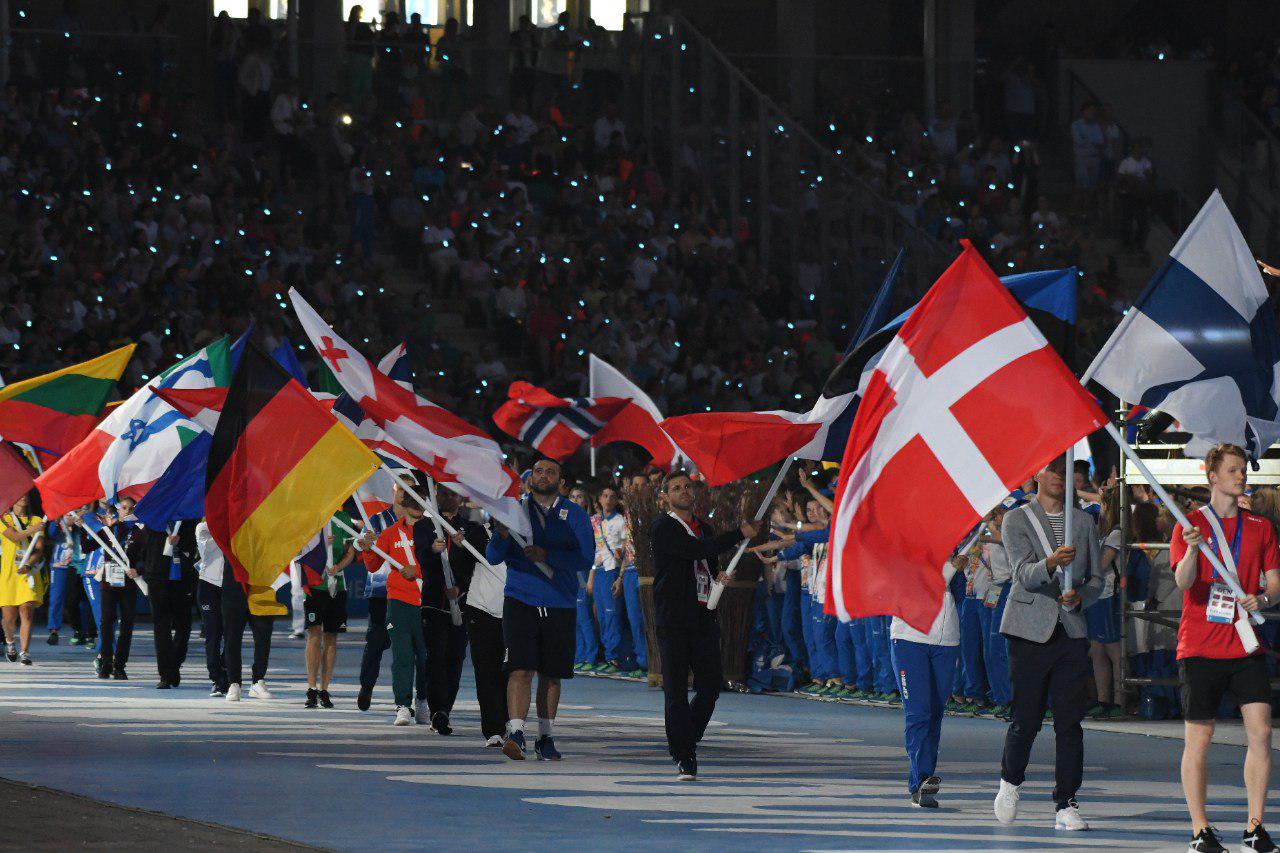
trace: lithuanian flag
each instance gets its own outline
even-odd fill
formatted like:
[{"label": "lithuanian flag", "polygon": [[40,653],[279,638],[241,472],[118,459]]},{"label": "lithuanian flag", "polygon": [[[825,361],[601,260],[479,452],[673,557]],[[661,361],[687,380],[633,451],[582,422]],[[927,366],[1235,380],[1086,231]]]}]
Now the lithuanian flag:
[{"label": "lithuanian flag", "polygon": [[93,430],[109,397],[137,345],[130,344],[92,360],[0,388],[0,434],[5,440],[29,445],[61,456],[81,441]]},{"label": "lithuanian flag", "polygon": [[205,514],[210,533],[221,548],[237,579],[247,587],[251,613],[278,616],[286,611],[276,601],[272,584],[350,495],[380,466],[376,457],[314,397],[254,343],[249,343],[234,373],[210,447],[206,475]]}]

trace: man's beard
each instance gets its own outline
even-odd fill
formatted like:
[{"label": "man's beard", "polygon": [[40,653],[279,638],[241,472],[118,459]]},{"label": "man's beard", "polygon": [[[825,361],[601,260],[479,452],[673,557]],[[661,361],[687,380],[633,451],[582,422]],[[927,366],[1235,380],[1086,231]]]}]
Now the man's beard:
[{"label": "man's beard", "polygon": [[555,494],[558,494],[560,488],[556,485],[548,485],[544,487],[540,487],[531,483],[530,488],[533,493],[537,495],[544,496]]}]

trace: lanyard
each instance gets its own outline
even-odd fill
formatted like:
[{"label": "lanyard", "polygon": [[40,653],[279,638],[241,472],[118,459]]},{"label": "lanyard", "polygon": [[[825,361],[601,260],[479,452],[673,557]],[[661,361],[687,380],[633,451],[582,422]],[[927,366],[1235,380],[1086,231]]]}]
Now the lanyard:
[{"label": "lanyard", "polygon": [[[1225,537],[1220,519],[1209,504],[1204,505],[1204,517],[1209,521],[1212,531],[1209,538],[1210,544],[1226,564],[1227,569],[1239,576],[1239,564],[1244,523],[1244,518],[1237,512],[1237,524],[1230,547],[1230,558],[1222,550],[1220,546],[1219,537]],[[1218,571],[1213,569],[1213,579],[1218,580]]]}]

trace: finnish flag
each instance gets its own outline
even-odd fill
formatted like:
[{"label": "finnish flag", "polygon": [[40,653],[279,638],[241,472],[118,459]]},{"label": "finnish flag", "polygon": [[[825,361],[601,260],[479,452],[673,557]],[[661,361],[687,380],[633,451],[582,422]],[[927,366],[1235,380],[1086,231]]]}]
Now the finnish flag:
[{"label": "finnish flag", "polygon": [[1184,450],[1188,456],[1201,456],[1217,442],[1242,445],[1254,460],[1280,437],[1280,410],[1277,405],[1280,362],[1280,334],[1273,305],[1256,262],[1219,192],[1215,190],[1173,249],[1170,256],[1085,373],[1123,400],[1159,410],[1177,419],[1192,438]]}]

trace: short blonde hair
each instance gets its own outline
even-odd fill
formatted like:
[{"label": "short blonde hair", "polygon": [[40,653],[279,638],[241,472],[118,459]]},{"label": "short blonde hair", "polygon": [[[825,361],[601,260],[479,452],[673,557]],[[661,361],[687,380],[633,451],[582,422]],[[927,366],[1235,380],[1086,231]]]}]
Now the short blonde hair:
[{"label": "short blonde hair", "polygon": [[1224,443],[1217,445],[1210,450],[1205,458],[1205,468],[1206,476],[1215,471],[1227,456],[1236,456],[1247,463],[1248,457],[1245,451],[1237,445]]}]

